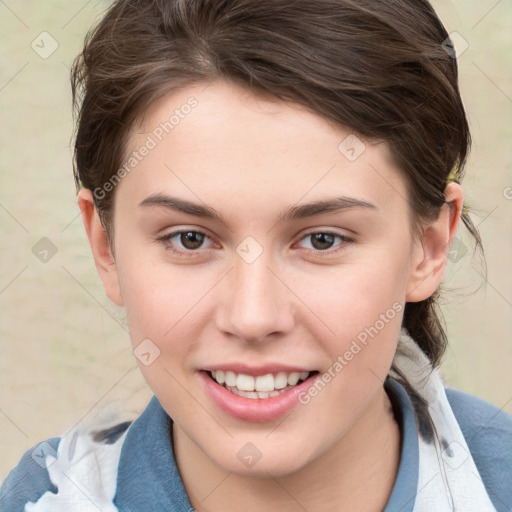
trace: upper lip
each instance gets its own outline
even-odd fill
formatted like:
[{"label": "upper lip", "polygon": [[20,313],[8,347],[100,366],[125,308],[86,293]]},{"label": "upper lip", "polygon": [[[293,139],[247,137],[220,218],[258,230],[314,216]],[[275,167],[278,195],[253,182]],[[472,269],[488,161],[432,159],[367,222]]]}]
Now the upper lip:
[{"label": "upper lip", "polygon": [[281,363],[271,363],[263,365],[251,366],[244,363],[221,363],[223,364],[210,365],[201,369],[210,372],[219,370],[226,371],[231,371],[235,373],[248,375],[256,377],[261,375],[274,374],[281,372],[290,373],[295,372],[299,373],[316,371],[300,366],[284,365]]}]

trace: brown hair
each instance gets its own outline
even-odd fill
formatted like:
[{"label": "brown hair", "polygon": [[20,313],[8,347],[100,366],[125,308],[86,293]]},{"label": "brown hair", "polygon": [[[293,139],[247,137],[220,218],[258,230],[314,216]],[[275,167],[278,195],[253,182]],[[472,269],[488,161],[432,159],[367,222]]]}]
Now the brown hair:
[{"label": "brown hair", "polygon": [[[408,200],[414,223],[434,218],[444,203],[444,190],[450,178],[460,182],[470,145],[470,134],[457,83],[457,61],[448,50],[448,35],[428,0],[120,0],[114,3],[96,28],[87,36],[83,52],[77,57],[72,70],[72,88],[77,117],[75,156],[75,178],[77,185],[94,190],[108,182],[122,164],[131,128],[155,99],[176,88],[217,79],[230,80],[254,92],[300,104],[372,141],[385,141],[407,180],[409,192]],[[437,293],[427,300],[406,304],[403,325],[436,366],[446,349],[447,339],[436,303]],[[110,237],[114,191],[94,199],[104,225]],[[481,239],[465,208],[461,218],[481,249]]]}]

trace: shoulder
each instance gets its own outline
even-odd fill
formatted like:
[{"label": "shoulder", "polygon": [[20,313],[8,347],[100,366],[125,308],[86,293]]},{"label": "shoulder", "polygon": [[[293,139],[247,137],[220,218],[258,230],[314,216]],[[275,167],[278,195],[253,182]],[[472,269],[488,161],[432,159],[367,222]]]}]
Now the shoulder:
[{"label": "shoulder", "polygon": [[510,476],[512,472],[512,416],[495,406],[477,397],[456,389],[446,387],[446,393],[448,400],[467,443],[479,472],[490,495],[495,503],[512,504],[512,490],[510,486]]},{"label": "shoulder", "polygon": [[[476,447],[485,446],[490,449],[503,442],[512,440],[512,416],[508,414],[504,411],[486,401],[475,396],[459,390],[447,387],[446,394],[455,415],[468,444],[472,444]],[[510,459],[512,456],[509,443],[507,453]]]},{"label": "shoulder", "polygon": [[56,437],[35,445],[24,454],[18,464],[9,474],[2,486],[0,492],[0,510],[12,512],[23,512],[25,508],[25,504],[29,502],[36,502],[44,493],[49,492],[56,493],[57,489],[52,483],[49,477],[45,462],[47,456],[55,456],[57,452],[60,438]]},{"label": "shoulder", "polygon": [[[123,442],[131,421],[125,421],[108,427],[102,425],[100,429],[78,428],[59,438],[53,438],[37,445],[25,453],[18,464],[8,476],[0,491],[0,510],[16,512],[47,510],[63,510],[62,505],[66,503],[72,503],[85,506],[89,496],[94,496],[94,501],[106,511],[114,510],[112,503],[116,487],[117,466]],[[80,482],[80,490],[75,484]]]}]

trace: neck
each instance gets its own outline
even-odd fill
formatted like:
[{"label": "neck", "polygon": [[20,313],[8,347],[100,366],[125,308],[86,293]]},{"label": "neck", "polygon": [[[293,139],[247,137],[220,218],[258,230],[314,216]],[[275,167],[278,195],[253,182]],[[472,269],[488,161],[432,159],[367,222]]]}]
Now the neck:
[{"label": "neck", "polygon": [[199,449],[177,426],[173,425],[173,440],[177,464],[192,505],[197,512],[234,512],[242,509],[247,512],[278,509],[282,512],[295,512],[299,510],[314,510],[319,512],[380,511],[384,509],[393,488],[400,460],[401,434],[387,393],[382,389],[371,406],[343,438],[326,453],[294,473],[278,478],[254,478],[229,473],[218,466]]}]

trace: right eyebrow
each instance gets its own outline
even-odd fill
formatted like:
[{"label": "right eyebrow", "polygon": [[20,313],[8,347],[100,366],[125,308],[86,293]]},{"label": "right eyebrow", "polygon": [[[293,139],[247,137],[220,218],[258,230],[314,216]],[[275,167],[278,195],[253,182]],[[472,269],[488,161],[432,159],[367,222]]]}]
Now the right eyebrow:
[{"label": "right eyebrow", "polygon": [[225,224],[226,223],[220,214],[210,207],[205,206],[175,197],[159,193],[152,194],[139,203],[139,207],[145,208],[154,207],[163,207],[174,211],[178,211],[187,214],[205,218],[217,220]]}]

